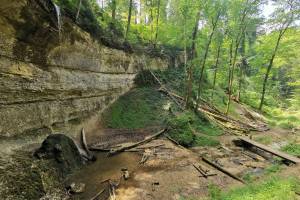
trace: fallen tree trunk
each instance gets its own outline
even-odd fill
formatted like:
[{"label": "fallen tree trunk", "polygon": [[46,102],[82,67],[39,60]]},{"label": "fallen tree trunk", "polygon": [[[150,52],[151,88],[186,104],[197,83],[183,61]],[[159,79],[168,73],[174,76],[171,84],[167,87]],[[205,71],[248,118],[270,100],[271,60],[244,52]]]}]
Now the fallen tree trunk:
[{"label": "fallen tree trunk", "polygon": [[204,161],[215,168],[231,177],[236,180],[244,184],[246,183],[241,179],[235,175],[225,169],[211,161],[206,158],[202,157],[203,162]]},{"label": "fallen tree trunk", "polygon": [[109,155],[114,155],[121,152],[125,151],[138,146],[145,143],[149,142],[153,139],[161,135],[167,131],[167,129],[164,129],[155,134],[151,136],[147,137],[143,140],[133,144],[125,146],[123,146],[119,148],[115,149],[111,149],[109,153]]}]

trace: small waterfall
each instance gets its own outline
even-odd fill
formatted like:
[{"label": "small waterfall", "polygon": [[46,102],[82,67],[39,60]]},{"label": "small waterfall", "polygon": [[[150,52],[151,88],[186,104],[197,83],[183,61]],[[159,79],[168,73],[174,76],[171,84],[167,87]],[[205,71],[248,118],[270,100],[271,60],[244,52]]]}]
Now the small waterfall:
[{"label": "small waterfall", "polygon": [[59,38],[60,38],[62,26],[61,19],[61,11],[59,6],[54,3],[53,3],[55,8],[57,20],[57,25],[59,34]]}]

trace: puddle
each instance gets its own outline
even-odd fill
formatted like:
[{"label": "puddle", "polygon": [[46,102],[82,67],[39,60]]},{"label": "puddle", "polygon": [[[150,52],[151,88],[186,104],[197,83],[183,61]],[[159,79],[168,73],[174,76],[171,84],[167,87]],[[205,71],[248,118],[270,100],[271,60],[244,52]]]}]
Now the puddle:
[{"label": "puddle", "polygon": [[82,183],[86,184],[84,193],[78,194],[73,196],[73,199],[79,199],[81,200],[90,199],[94,196],[106,186],[101,182],[107,179],[118,180],[121,175],[121,168],[127,168],[131,174],[138,169],[139,165],[140,158],[141,158],[138,154],[130,152],[124,152],[111,157],[107,157],[107,153],[99,153],[95,154],[97,161],[88,165],[84,166],[80,171],[76,172],[68,178],[67,183],[71,183],[73,182],[78,183]]}]

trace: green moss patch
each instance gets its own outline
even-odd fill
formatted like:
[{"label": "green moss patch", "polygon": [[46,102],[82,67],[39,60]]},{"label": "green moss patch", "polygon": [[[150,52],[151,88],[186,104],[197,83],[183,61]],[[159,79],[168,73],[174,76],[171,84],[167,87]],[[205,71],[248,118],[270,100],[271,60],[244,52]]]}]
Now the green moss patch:
[{"label": "green moss patch", "polygon": [[166,108],[168,103],[167,98],[162,94],[153,88],[145,88],[138,88],[134,89],[121,97],[114,103],[113,103],[103,115],[103,120],[108,128],[127,128],[131,129],[142,128],[149,126],[165,125],[165,120],[168,116],[169,112]]}]

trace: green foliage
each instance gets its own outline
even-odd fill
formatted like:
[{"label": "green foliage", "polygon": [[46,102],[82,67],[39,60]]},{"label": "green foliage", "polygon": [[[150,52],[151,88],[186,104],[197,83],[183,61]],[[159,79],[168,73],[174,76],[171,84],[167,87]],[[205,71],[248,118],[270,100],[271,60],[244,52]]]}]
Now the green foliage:
[{"label": "green foliage", "polygon": [[217,146],[221,143],[214,137],[223,134],[218,128],[213,126],[208,122],[195,115],[193,112],[185,112],[178,115],[173,118],[169,119],[168,124],[171,129],[169,133],[171,137],[182,145],[187,147],[194,146]]},{"label": "green foliage", "polygon": [[278,126],[284,129],[291,129],[300,126],[300,115],[299,111],[291,111],[283,109],[279,107],[275,108],[266,106],[265,108],[266,112],[266,115],[265,115],[269,124],[274,126]]},{"label": "green foliage", "polygon": [[213,184],[209,184],[208,188],[210,197],[210,199],[220,199],[221,197],[221,189],[217,186]]},{"label": "green foliage", "polygon": [[280,172],[282,168],[283,167],[279,164],[281,163],[276,163],[266,168],[265,171],[268,175]]},{"label": "green foliage", "polygon": [[190,112],[185,112],[181,114],[172,118],[168,121],[168,124],[171,129],[169,132],[169,135],[175,140],[182,145],[185,146],[189,147],[193,145],[194,141],[196,136],[193,133],[193,131],[190,124],[194,122],[196,119],[194,114]]},{"label": "green foliage", "polygon": [[116,102],[112,104],[104,114],[103,119],[106,125],[111,128],[133,128],[131,129],[139,128],[143,128],[148,126],[159,125],[164,125],[164,120],[168,115],[168,111],[163,110],[163,107],[166,102],[166,98],[159,92],[152,88],[137,88],[119,98]]},{"label": "green foliage", "polygon": [[211,136],[207,136],[203,135],[204,136],[197,136],[194,142],[194,146],[209,146],[213,147],[221,145],[220,144],[220,142],[216,138]]},{"label": "green foliage", "polygon": [[300,144],[294,143],[289,143],[289,144],[281,148],[281,150],[286,152],[292,155],[296,156],[300,156]]},{"label": "green foliage", "polygon": [[[299,191],[299,180],[291,178],[286,179],[275,177],[269,179],[258,183],[251,183],[246,186],[234,189],[226,193],[222,193],[221,195],[211,195],[211,200],[242,200],[240,199],[247,200],[287,200],[296,199],[295,191]],[[213,192],[217,191],[215,188]],[[215,193],[210,193],[213,194]]]}]

